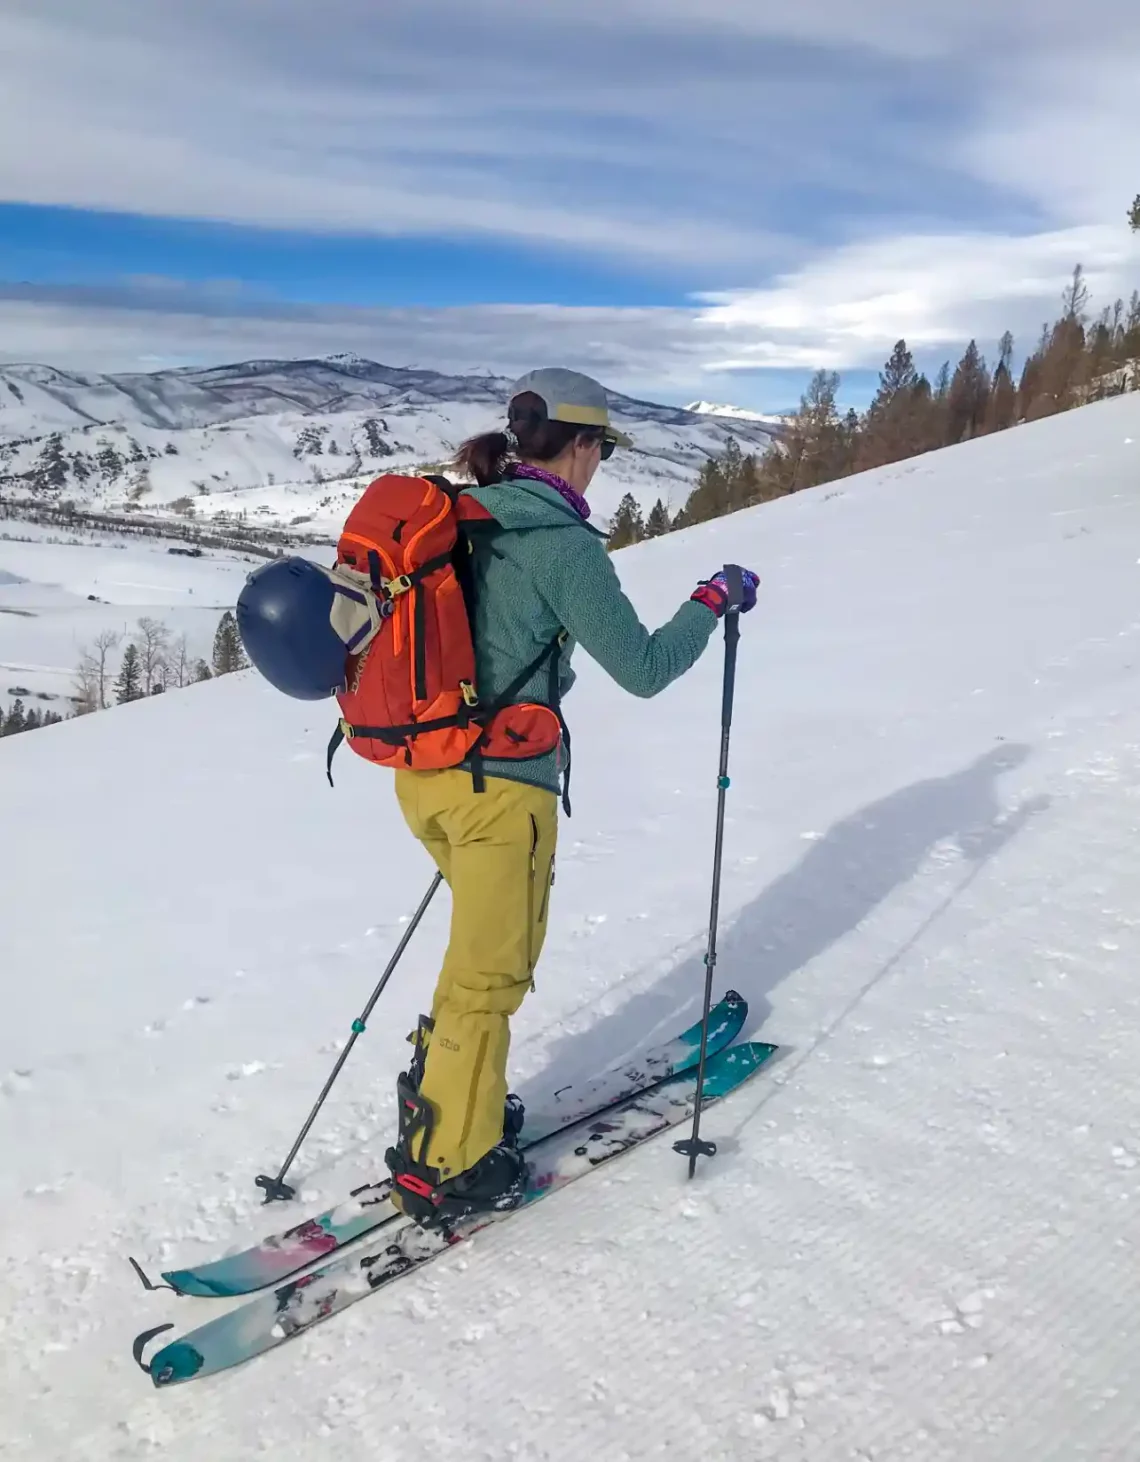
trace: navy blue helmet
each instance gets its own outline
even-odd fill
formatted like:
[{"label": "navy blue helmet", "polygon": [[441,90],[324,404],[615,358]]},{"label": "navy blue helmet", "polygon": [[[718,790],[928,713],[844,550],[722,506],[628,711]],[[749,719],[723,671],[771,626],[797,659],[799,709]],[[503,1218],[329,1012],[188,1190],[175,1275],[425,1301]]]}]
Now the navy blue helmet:
[{"label": "navy blue helmet", "polygon": [[250,574],[237,603],[237,621],[244,647],[253,665],[275,688],[292,697],[304,700],[325,699],[346,688],[346,645],[334,629],[330,619],[337,590],[320,566],[297,556],[271,561]]}]

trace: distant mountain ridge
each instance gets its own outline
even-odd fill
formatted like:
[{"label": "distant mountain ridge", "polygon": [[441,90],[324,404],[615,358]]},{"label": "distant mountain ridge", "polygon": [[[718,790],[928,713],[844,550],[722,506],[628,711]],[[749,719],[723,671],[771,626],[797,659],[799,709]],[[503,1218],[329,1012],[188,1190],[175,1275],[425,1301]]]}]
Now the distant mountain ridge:
[{"label": "distant mountain ridge", "polygon": [[[433,370],[387,366],[349,353],[322,358],[253,360],[225,365],[106,375],[72,372],[41,364],[0,365],[0,494],[10,497],[48,496],[92,506],[186,511],[190,501],[197,516],[254,512],[271,522],[335,518],[343,503],[374,472],[438,464],[448,459],[463,438],[503,420],[510,379],[489,374],[449,375]],[[634,440],[634,451],[617,453],[600,474],[596,499],[601,514],[611,514],[622,494],[630,491],[647,510],[660,497],[673,511],[683,505],[702,463],[735,436],[748,451],[762,451],[773,435],[764,422],[744,416],[730,419],[609,392],[615,418]],[[345,485],[330,495],[329,483]]]},{"label": "distant mountain ridge", "polygon": [[735,405],[714,403],[702,400],[690,403],[685,409],[696,414],[718,416],[736,420],[756,422],[775,427],[783,426],[788,420],[791,413],[779,414],[758,413]]}]

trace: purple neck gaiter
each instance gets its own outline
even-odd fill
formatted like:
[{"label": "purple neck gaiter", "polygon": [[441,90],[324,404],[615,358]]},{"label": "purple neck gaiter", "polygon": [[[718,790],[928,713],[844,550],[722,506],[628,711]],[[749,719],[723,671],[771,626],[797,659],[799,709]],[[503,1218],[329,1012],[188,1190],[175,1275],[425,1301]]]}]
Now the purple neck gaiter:
[{"label": "purple neck gaiter", "polygon": [[584,497],[562,478],[539,467],[522,463],[512,463],[508,469],[510,477],[539,481],[553,488],[584,521],[589,519],[591,510]]}]

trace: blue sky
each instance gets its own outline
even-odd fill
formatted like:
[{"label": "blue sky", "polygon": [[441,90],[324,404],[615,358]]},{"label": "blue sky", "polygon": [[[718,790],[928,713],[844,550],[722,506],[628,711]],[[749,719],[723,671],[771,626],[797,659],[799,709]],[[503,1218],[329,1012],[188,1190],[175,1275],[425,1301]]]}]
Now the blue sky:
[{"label": "blue sky", "polygon": [[671,401],[701,396],[774,410],[791,405],[813,367],[840,369],[847,399],[861,405],[895,339],[905,336],[931,371],[975,334],[988,351],[1007,326],[1026,342],[1052,312],[1073,263],[1084,262],[1099,305],[1140,284],[1140,255],[1123,217],[1137,186],[1132,97],[1140,18],[1127,0],[1086,0],[1078,34],[1059,0],[961,0],[945,14],[901,0],[799,0],[543,0],[423,0],[393,16],[369,0],[195,1],[8,0],[0,19],[0,359],[42,359],[79,370],[352,349],[391,363],[510,372],[557,360],[595,370],[614,387]]},{"label": "blue sky", "polygon": [[222,289],[227,285],[266,298],[336,304],[447,306],[478,303],[552,303],[568,305],[685,305],[688,295],[679,271],[658,266],[643,270],[633,260],[613,261],[551,247],[540,248],[491,238],[389,237],[251,227],[72,208],[0,203],[0,278],[56,285],[106,285],[153,278]]}]

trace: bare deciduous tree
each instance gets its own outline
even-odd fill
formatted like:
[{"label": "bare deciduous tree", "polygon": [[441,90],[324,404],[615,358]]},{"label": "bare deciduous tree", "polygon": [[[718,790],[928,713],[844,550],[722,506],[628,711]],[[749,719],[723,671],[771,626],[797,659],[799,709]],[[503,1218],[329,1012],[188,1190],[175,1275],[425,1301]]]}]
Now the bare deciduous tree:
[{"label": "bare deciduous tree", "polygon": [[167,655],[167,668],[170,684],[182,688],[191,683],[193,676],[194,663],[190,654],[187,637],[184,632],[174,643]]},{"label": "bare deciduous tree", "polygon": [[100,709],[99,692],[96,666],[93,658],[89,652],[83,651],[74,677],[72,701],[76,715],[87,715]]},{"label": "bare deciduous tree", "polygon": [[166,663],[169,647],[169,629],[164,623],[145,616],[139,619],[138,657],[144,693],[150,695],[161,670]]},{"label": "bare deciduous tree", "polygon": [[118,632],[108,629],[100,632],[96,637],[91,648],[82,649],[79,666],[76,675],[76,684],[78,704],[77,709],[80,713],[107,708],[111,674],[109,663],[110,653],[118,646],[121,637]]}]

